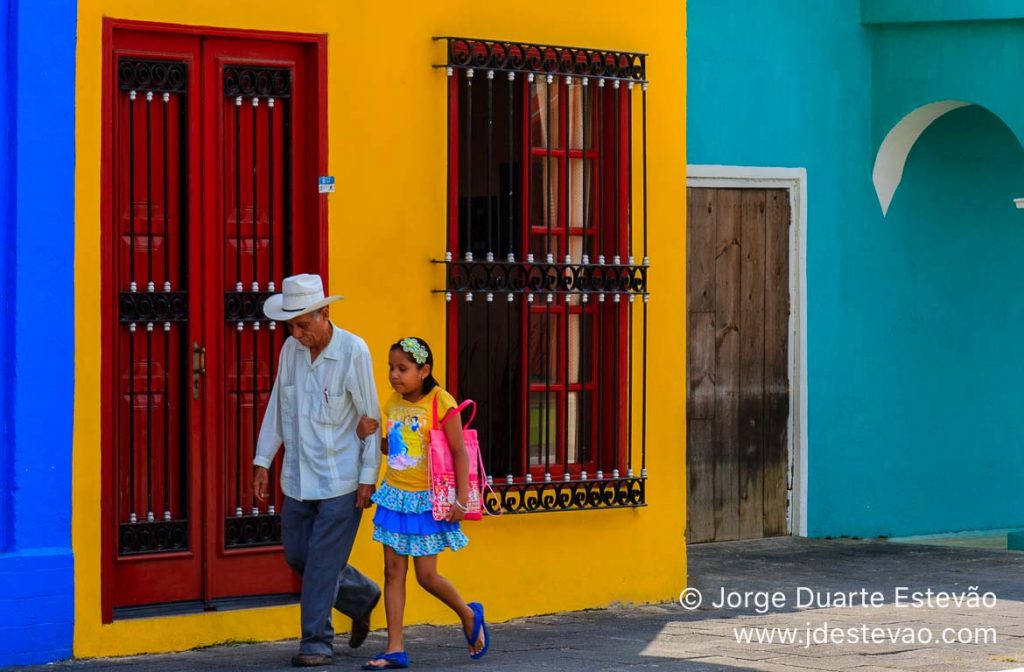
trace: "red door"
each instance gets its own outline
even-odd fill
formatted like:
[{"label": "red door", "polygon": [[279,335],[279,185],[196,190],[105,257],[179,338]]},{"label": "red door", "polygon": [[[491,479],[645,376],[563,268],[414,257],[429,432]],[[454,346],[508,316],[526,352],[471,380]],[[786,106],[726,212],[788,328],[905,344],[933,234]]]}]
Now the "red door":
[{"label": "red door", "polygon": [[104,271],[102,277],[104,304],[104,616],[109,622],[120,607],[192,601],[196,608],[216,608],[220,598],[297,592],[298,582],[281,558],[279,490],[269,505],[256,503],[251,488],[252,457],[260,420],[270,393],[284,330],[262,318],[261,304],[291,272],[325,269],[324,205],[313,186],[325,166],[323,87],[323,41],[313,37],[217,33],[109,22],[104,105]]}]

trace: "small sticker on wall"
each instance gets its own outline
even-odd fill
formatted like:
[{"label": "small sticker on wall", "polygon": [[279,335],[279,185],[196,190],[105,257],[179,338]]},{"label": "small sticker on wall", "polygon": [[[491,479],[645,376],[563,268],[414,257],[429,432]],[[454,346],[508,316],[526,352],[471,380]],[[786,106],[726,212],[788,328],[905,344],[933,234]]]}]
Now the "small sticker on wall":
[{"label": "small sticker on wall", "polygon": [[318,179],[319,194],[332,193],[335,191],[335,178],[332,176],[320,176]]}]

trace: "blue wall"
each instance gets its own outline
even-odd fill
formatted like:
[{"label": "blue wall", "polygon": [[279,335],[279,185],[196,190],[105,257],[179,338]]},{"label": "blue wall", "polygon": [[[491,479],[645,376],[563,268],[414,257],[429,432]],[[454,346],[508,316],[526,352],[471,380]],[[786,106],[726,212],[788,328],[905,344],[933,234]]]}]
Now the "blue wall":
[{"label": "blue wall", "polygon": [[[1004,122],[1024,138],[1024,103],[1016,84],[1024,57],[1024,22],[994,21],[864,26],[860,0],[690,0],[688,4],[688,161],[693,164],[806,167],[808,176],[807,269],[808,391],[808,532],[812,535],[903,535],[1024,525],[1024,462],[1019,456],[1024,430],[1014,406],[1023,366],[1012,358],[1024,326],[1024,313],[1015,308],[1024,214],[1011,209],[1010,198],[1024,195],[1018,143]],[[939,119],[914,148],[887,218],[883,218],[870,178],[875,153],[886,132],[907,113],[926,103],[951,98],[981,103],[1000,117],[973,106]],[[993,12],[1006,3],[980,2],[979,11]]]},{"label": "blue wall", "polygon": [[13,206],[12,163],[14,144],[12,121],[14,99],[11,84],[12,77],[9,45],[10,9],[8,0],[0,0],[0,53],[5,57],[0,70],[0,141],[2,148],[0,155],[0,220],[3,224],[0,228],[0,554],[11,546],[12,508],[12,494],[10,486],[10,456],[13,450],[12,413],[10,391],[13,367],[12,337],[14,321],[13,316],[14,301],[12,272],[13,264],[15,210]]},{"label": "blue wall", "polygon": [[70,517],[74,351],[73,255],[74,247],[74,132],[76,5],[72,0],[25,1],[7,0],[0,5],[5,24],[0,44],[5,58],[0,116],[0,134],[9,144],[2,157],[0,205],[4,217],[1,277],[5,286],[0,367],[4,389],[0,404],[4,430],[0,455],[3,501],[0,510],[4,530],[0,548],[0,665],[48,661],[71,656],[73,631],[73,565]]}]

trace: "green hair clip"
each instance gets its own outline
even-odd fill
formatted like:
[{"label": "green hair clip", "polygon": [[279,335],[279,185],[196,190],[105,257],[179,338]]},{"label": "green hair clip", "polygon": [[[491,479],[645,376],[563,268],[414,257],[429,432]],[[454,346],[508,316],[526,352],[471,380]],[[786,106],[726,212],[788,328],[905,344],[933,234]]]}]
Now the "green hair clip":
[{"label": "green hair clip", "polygon": [[415,362],[421,366],[426,363],[429,355],[426,349],[417,339],[411,337],[400,340],[399,344],[403,351],[411,355]]}]

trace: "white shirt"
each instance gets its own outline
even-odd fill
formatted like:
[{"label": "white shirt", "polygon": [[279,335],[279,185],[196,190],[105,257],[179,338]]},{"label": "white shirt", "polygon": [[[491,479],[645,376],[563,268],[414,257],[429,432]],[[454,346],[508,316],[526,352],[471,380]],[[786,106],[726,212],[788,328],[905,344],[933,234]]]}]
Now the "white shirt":
[{"label": "white shirt", "polygon": [[282,442],[285,447],[280,483],[285,495],[297,500],[320,500],[344,495],[356,490],[359,484],[376,484],[380,462],[380,435],[376,431],[360,442],[355,429],[361,416],[365,415],[379,420],[380,412],[369,349],[362,339],[333,325],[333,336],[316,360],[311,362],[310,350],[292,337],[286,339],[280,354],[278,371],[261,427],[253,464],[269,468]]}]

